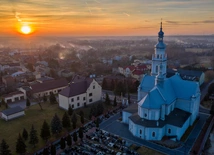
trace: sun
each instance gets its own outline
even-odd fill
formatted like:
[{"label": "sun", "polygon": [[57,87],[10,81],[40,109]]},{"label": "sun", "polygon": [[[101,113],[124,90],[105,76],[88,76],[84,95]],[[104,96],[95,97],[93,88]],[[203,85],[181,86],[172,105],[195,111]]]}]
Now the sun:
[{"label": "sun", "polygon": [[21,32],[24,34],[30,34],[32,30],[31,30],[30,26],[26,25],[25,25],[21,27]]}]

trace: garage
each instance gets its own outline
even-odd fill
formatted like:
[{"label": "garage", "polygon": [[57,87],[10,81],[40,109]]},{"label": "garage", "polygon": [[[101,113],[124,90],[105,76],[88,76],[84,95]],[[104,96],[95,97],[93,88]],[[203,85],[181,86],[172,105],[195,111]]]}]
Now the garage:
[{"label": "garage", "polygon": [[24,100],[24,96],[22,96],[21,95],[20,100]]},{"label": "garage", "polygon": [[12,99],[8,99],[4,101],[7,103],[11,103],[12,101]]},{"label": "garage", "polygon": [[10,108],[2,111],[2,117],[1,115],[2,119],[3,119],[7,121],[13,119],[20,117],[24,115],[25,115],[25,113],[24,109],[19,106],[15,106],[17,107]]}]

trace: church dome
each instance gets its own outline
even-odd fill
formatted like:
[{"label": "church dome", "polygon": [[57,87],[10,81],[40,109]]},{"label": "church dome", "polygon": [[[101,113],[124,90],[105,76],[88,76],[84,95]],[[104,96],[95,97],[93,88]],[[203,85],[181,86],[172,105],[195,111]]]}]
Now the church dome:
[{"label": "church dome", "polygon": [[155,46],[155,48],[162,49],[166,48],[166,44],[162,42],[158,42]]}]

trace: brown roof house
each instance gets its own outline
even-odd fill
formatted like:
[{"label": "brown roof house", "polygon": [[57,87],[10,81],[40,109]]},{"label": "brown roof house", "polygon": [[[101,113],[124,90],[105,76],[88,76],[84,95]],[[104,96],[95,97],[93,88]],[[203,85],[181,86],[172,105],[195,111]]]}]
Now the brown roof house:
[{"label": "brown roof house", "polygon": [[69,106],[70,105],[71,105],[73,109],[79,108],[87,105],[101,100],[102,93],[102,89],[101,87],[94,79],[90,78],[85,78],[77,76],[72,80],[70,84],[59,93],[59,106],[60,108],[68,110]]},{"label": "brown roof house", "polygon": [[38,83],[31,85],[31,89],[32,89],[31,93],[34,98],[43,97],[44,95],[46,96],[50,95],[51,91],[54,94],[56,94],[60,92],[61,90],[67,86],[68,86],[68,84],[67,80],[63,78],[64,79],[49,80],[45,82],[41,83]]},{"label": "brown roof house", "polygon": [[2,96],[4,99],[6,103],[14,102],[17,101],[26,99],[26,94],[24,92],[20,91],[14,91],[16,92],[12,92],[8,94]]}]

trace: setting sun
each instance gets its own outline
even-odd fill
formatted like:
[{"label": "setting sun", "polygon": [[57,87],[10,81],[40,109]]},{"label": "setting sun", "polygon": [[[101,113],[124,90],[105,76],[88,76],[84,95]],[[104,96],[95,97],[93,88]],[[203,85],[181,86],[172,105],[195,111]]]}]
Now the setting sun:
[{"label": "setting sun", "polygon": [[28,26],[26,25],[21,27],[21,31],[23,34],[27,34],[31,33],[31,28]]}]

